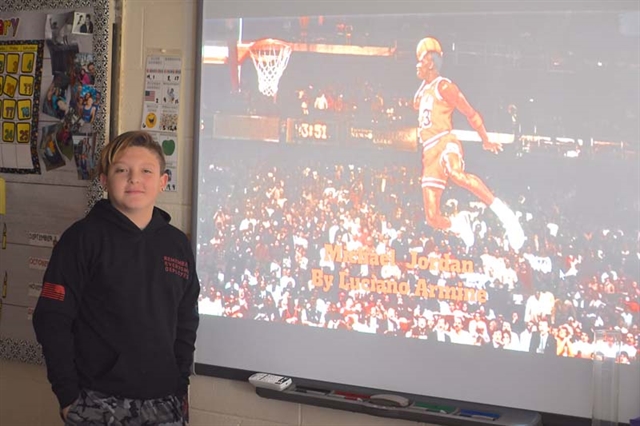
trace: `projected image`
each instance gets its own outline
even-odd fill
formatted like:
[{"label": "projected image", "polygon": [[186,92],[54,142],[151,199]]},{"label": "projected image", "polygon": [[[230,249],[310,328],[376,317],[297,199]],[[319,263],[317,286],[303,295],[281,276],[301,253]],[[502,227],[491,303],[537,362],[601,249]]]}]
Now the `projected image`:
[{"label": "projected image", "polygon": [[[619,15],[498,15],[325,17],[213,20],[205,23],[202,72],[197,241],[197,265],[202,284],[200,314],[426,340],[425,344],[458,344],[524,352],[539,355],[591,359],[596,356],[615,358],[619,363],[636,363],[640,346],[640,232],[638,99],[640,95],[638,36],[626,33]],[[595,330],[617,330],[620,341],[594,342]]]}]

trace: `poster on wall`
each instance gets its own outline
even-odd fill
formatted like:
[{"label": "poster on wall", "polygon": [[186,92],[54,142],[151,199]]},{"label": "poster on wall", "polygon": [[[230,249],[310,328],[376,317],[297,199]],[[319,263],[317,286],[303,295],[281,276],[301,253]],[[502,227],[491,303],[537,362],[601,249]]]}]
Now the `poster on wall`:
[{"label": "poster on wall", "polygon": [[145,74],[145,87],[141,128],[151,133],[156,141],[161,144],[166,158],[166,172],[169,177],[165,191],[176,191],[177,185],[177,138],[181,77],[181,57],[168,55],[149,55],[147,58]]},{"label": "poster on wall", "polygon": [[[32,141],[35,140],[37,132],[41,73],[43,57],[43,42],[39,40],[29,40],[21,41],[0,39],[0,103],[2,123],[1,132],[0,159],[0,171],[5,172],[16,171],[26,173],[39,173],[39,164]],[[4,36],[17,33],[19,23],[19,19],[15,19],[12,26],[7,29],[3,24],[3,29],[0,33]]]},{"label": "poster on wall", "polygon": [[7,13],[0,13],[0,103],[2,118],[0,145],[0,172],[24,174],[30,173],[43,174],[59,169],[67,170],[73,174],[76,170],[79,181],[93,178],[96,149],[94,130],[97,115],[102,105],[102,92],[96,88],[96,65],[93,52],[94,12],[88,7],[78,11],[72,9]]}]

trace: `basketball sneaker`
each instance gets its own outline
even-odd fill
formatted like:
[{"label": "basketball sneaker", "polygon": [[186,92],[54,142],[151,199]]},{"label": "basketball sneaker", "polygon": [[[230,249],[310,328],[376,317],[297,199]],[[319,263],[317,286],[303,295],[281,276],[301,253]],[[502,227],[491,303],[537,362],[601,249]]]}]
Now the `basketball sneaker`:
[{"label": "basketball sneaker", "polygon": [[449,217],[451,224],[450,231],[461,239],[467,247],[471,247],[475,242],[475,236],[472,227],[472,223],[470,213],[465,211],[462,211]]},{"label": "basketball sneaker", "polygon": [[497,216],[504,227],[509,244],[515,251],[519,251],[522,247],[526,239],[524,232],[520,224],[518,219],[512,210],[498,198],[496,198],[490,207]]},{"label": "basketball sneaker", "polygon": [[520,250],[524,244],[526,238],[523,230],[518,220],[514,215],[513,219],[508,221],[503,224],[505,228],[508,241],[510,245],[516,252]]}]

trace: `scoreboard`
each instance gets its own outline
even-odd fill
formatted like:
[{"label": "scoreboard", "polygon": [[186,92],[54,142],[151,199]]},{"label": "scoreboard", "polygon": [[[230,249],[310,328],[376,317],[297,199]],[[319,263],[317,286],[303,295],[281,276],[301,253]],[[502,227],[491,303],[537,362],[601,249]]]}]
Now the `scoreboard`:
[{"label": "scoreboard", "polygon": [[296,144],[333,145],[339,145],[342,134],[340,126],[337,121],[331,121],[307,119],[285,119],[286,132],[284,136],[284,142]]},{"label": "scoreboard", "polygon": [[290,143],[328,145],[351,146],[378,148],[389,148],[415,151],[417,142],[417,129],[410,127],[390,130],[387,126],[366,126],[356,125],[349,121],[342,121],[302,119],[294,119],[288,118],[286,122],[285,142]]},{"label": "scoreboard", "polygon": [[204,136],[216,139],[249,140],[267,142],[275,142],[296,145],[312,145],[344,147],[355,147],[415,151],[417,146],[417,131],[415,127],[391,128],[387,126],[365,126],[357,124],[349,120],[327,120],[309,117],[297,118],[263,117],[239,115],[218,114],[213,117],[211,132],[207,132],[207,123],[203,123]]}]

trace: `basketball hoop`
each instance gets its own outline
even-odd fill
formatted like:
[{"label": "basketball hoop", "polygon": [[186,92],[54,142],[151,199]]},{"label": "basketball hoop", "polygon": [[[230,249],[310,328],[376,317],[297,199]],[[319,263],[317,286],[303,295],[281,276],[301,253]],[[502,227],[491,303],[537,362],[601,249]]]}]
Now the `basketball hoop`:
[{"label": "basketball hoop", "polygon": [[291,44],[280,40],[272,39],[263,39],[253,43],[249,48],[250,53],[257,72],[260,92],[266,96],[274,97],[277,94],[279,81],[288,63],[292,50]]}]

